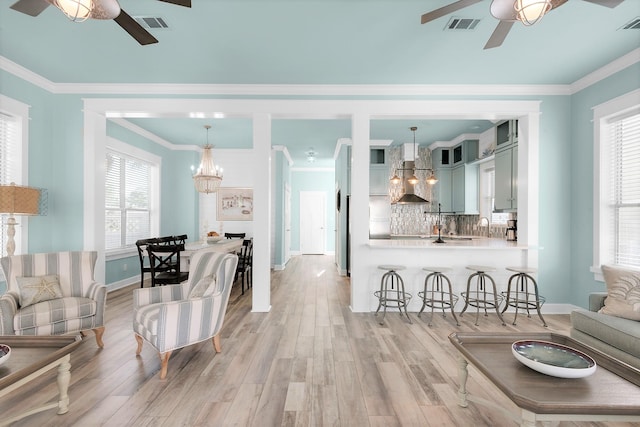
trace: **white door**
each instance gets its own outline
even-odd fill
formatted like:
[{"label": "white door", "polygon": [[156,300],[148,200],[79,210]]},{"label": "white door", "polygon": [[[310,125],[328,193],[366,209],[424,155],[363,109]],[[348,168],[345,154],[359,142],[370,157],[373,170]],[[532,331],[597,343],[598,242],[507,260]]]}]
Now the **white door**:
[{"label": "white door", "polygon": [[326,193],[317,191],[300,191],[300,250],[301,254],[323,254],[325,251],[326,229]]},{"label": "white door", "polygon": [[284,238],[284,256],[283,265],[286,265],[290,257],[291,237],[291,191],[289,185],[285,185],[285,195],[284,218],[284,225],[285,229]]}]

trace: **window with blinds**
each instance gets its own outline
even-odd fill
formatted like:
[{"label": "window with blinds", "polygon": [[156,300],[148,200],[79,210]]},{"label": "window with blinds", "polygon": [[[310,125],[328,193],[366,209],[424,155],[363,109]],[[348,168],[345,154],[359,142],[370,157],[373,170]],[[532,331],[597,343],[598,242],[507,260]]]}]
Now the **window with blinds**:
[{"label": "window with blinds", "polygon": [[609,142],[609,158],[611,162],[609,169],[609,192],[610,222],[609,226],[612,238],[613,259],[615,264],[625,266],[640,267],[640,113],[635,112],[629,115],[608,119]]},{"label": "window with blinds", "polygon": [[105,247],[106,251],[130,247],[135,244],[136,240],[150,237],[151,229],[151,170],[153,165],[145,161],[138,159],[113,151],[108,150],[106,156],[105,203]]},{"label": "window with blinds", "polygon": [[[14,182],[19,183],[19,162],[16,160],[20,158],[19,152],[21,140],[20,133],[20,118],[1,112],[0,113],[0,183],[7,184]],[[8,215],[5,214],[0,216],[0,256],[6,256],[6,243],[7,235],[6,224]],[[19,236],[15,235],[18,241]]]}]

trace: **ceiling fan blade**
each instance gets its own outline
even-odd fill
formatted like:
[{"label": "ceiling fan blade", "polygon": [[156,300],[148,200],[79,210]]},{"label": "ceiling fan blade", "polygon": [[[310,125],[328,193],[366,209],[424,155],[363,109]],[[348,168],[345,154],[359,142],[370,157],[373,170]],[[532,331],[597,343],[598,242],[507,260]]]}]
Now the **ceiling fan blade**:
[{"label": "ceiling fan blade", "polygon": [[189,7],[190,9],[191,5],[191,0],[158,0],[164,2],[180,6]]},{"label": "ceiling fan blade", "polygon": [[117,23],[135,39],[142,45],[146,45],[156,43],[159,41],[147,31],[136,21],[129,15],[123,10],[121,10],[120,14],[113,20]]},{"label": "ceiling fan blade", "polygon": [[489,39],[484,47],[485,50],[493,48],[498,47],[503,43],[507,36],[510,30],[514,23],[514,21],[500,21],[496,28]]},{"label": "ceiling fan blade", "polygon": [[615,8],[616,7],[624,1],[625,0],[583,0],[585,1],[599,5],[611,8]]},{"label": "ceiling fan blade", "polygon": [[464,8],[472,5],[481,1],[482,0],[459,0],[455,2],[448,5],[424,14],[421,17],[421,25],[431,21]]},{"label": "ceiling fan blade", "polygon": [[20,0],[10,6],[10,8],[17,11],[34,17],[37,16],[49,6],[48,2],[44,0]]}]

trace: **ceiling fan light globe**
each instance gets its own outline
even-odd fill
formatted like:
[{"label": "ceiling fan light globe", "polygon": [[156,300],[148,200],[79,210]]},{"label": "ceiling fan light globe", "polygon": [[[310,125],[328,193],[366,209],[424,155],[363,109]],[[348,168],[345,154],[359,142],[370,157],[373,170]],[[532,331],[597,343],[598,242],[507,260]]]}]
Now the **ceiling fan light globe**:
[{"label": "ceiling fan light globe", "polygon": [[63,12],[71,21],[78,22],[84,21],[90,17],[95,5],[93,0],[54,0],[53,4]]},{"label": "ceiling fan light globe", "polygon": [[514,6],[516,13],[516,18],[524,24],[524,25],[529,26],[533,25],[539,21],[552,7],[551,0],[515,0]]}]

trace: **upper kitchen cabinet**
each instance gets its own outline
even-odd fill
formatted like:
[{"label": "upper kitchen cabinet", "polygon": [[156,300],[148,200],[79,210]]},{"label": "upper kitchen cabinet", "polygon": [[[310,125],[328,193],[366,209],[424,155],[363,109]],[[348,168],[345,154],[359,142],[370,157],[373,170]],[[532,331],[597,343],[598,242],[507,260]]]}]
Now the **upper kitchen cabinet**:
[{"label": "upper kitchen cabinet", "polygon": [[502,150],[496,152],[495,157],[495,167],[494,210],[503,212],[514,211],[517,209],[518,166],[518,146],[515,145],[510,148]]},{"label": "upper kitchen cabinet", "polygon": [[451,203],[452,211],[458,214],[479,214],[478,197],[479,190],[478,183],[478,165],[465,165],[455,166],[451,171]]},{"label": "upper kitchen cabinet", "polygon": [[369,195],[387,195],[389,191],[389,167],[387,159],[388,153],[386,149],[382,147],[372,147],[370,150],[370,188]]},{"label": "upper kitchen cabinet", "polygon": [[512,146],[518,142],[518,120],[508,120],[502,123],[501,123],[496,126],[496,150],[498,150]]},{"label": "upper kitchen cabinet", "polygon": [[431,154],[433,167],[435,169],[446,167],[451,167],[452,163],[451,154],[451,148],[446,148],[441,147],[433,150]]},{"label": "upper kitchen cabinet", "polygon": [[455,146],[451,149],[452,157],[453,157],[452,162],[454,166],[470,162],[477,160],[478,156],[478,150],[479,140],[475,139],[473,140],[466,140]]}]

